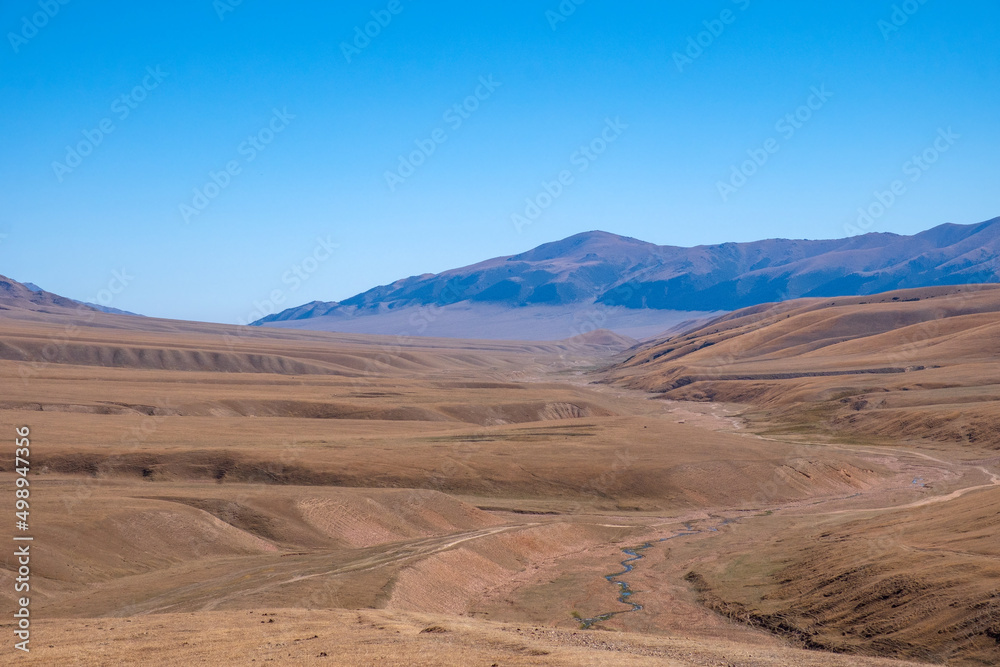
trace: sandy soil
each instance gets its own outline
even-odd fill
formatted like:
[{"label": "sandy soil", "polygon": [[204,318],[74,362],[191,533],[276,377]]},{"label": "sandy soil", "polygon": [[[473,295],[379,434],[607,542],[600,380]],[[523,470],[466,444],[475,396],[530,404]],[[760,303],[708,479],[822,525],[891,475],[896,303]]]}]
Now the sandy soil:
[{"label": "sandy soil", "polygon": [[95,619],[39,622],[38,635],[45,648],[17,660],[20,665],[187,665],[194,664],[397,665],[521,665],[592,666],[615,664],[683,667],[774,667],[792,665],[800,667],[902,667],[911,663],[825,654],[784,647],[750,647],[725,641],[709,642],[626,633],[563,631],[455,617],[380,611],[304,611],[300,609],[262,608],[237,612],[214,612],[199,614],[168,614],[122,619]]}]

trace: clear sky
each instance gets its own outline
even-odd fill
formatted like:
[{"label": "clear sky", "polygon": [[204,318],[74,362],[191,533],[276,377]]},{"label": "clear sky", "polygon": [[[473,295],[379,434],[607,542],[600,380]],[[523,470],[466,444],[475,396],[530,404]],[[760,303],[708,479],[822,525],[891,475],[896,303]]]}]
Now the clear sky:
[{"label": "clear sky", "polygon": [[[818,3],[732,0],[681,3],[584,1],[492,2],[397,0],[277,3],[260,0],[183,0],[167,3],[71,0],[10,0],[0,5],[0,193],[0,273],[85,301],[113,286],[113,306],[156,316],[237,323],[276,291],[286,306],[343,298],[392,280],[525,250],[581,231],[600,229],[662,244],[693,245],[774,237],[833,238],[863,231],[916,232],[944,222],[974,223],[999,215],[1000,3],[925,0]],[[899,192],[880,212],[875,192],[890,192],[895,181]],[[878,213],[858,226],[859,207]]]}]

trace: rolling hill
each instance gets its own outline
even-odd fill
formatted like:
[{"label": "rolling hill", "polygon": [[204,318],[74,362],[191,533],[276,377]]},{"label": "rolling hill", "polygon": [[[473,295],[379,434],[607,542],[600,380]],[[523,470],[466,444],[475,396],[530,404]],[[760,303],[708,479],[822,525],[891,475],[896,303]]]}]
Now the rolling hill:
[{"label": "rolling hill", "polygon": [[[1000,384],[1000,285],[969,285],[894,291],[873,296],[802,299],[738,310],[682,333],[638,345],[605,372],[605,383],[654,393],[666,405],[737,403],[747,426],[760,440],[781,447],[798,442],[803,457],[817,456],[820,450],[866,452],[879,457],[911,450],[925,464],[951,463],[950,475],[966,477],[966,488],[955,491],[941,478],[932,481],[915,460],[903,468],[908,477],[892,489],[900,495],[878,512],[859,508],[809,513],[794,507],[775,519],[765,515],[752,529],[739,525],[717,543],[713,558],[694,565],[685,575],[704,605],[731,620],[763,628],[814,648],[858,655],[878,655],[952,665],[996,665],[1000,646],[1000,605],[996,534],[1000,501]],[[769,484],[788,479],[784,474],[758,485],[761,503],[772,497]],[[769,522],[781,526],[781,539],[755,537],[770,530]]]},{"label": "rolling hill", "polygon": [[895,291],[873,296],[798,300],[743,309],[715,319],[684,333],[659,339],[640,346],[609,372],[608,382],[656,393],[667,399],[734,402],[752,405],[785,433],[805,429],[815,432],[846,433],[878,442],[897,442],[910,439],[1000,448],[1000,386],[996,384],[1000,346],[1000,285],[972,285]]}]

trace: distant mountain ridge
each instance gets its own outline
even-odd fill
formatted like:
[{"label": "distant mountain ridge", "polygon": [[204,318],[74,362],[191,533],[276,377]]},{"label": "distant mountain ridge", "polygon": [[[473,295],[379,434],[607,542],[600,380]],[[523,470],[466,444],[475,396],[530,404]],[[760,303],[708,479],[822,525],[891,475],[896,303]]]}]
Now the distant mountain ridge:
[{"label": "distant mountain ridge", "polygon": [[0,275],[0,309],[5,310],[17,309],[26,311],[47,312],[51,309],[61,310],[68,309],[89,311],[94,309],[89,306],[59,295],[42,290],[31,284],[24,284]]},{"label": "distant mountain ridge", "polygon": [[[912,236],[878,232],[836,240],[798,240],[780,239],[691,247],[662,246],[600,231],[585,232],[513,256],[501,257],[441,273],[413,276],[367,291],[340,302],[313,302],[260,318],[253,325],[296,323],[297,328],[327,328],[339,321],[421,307],[483,304],[510,309],[548,306],[576,309],[591,305],[610,309],[678,311],[729,311],[765,303],[804,297],[857,296],[897,289],[959,284],[1000,282],[1000,217],[973,225],[945,224]],[[305,320],[325,318],[324,325],[312,327]]]},{"label": "distant mountain ridge", "polygon": [[[84,305],[104,313],[128,315],[140,317],[145,317],[136,313],[94,303],[70,299],[72,301],[77,304]],[[46,292],[42,288],[30,282],[26,282],[21,284],[33,292],[39,293]]]}]

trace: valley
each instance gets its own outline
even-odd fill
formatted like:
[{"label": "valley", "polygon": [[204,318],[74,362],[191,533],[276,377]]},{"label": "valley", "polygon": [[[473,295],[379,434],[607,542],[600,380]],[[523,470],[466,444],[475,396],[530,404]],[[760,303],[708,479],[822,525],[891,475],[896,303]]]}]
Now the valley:
[{"label": "valley", "polygon": [[[188,323],[104,314],[82,316],[57,304],[10,310],[0,322],[1,421],[4,431],[27,425],[32,432],[33,651],[26,664],[50,664],[76,652],[82,664],[126,664],[137,646],[156,665],[225,660],[342,664],[592,664],[787,665],[992,664],[998,656],[997,483],[1000,466],[992,431],[971,433],[945,416],[958,409],[992,429],[988,330],[1000,308],[1000,289],[935,288],[889,295],[874,305],[864,298],[792,302],[731,314],[695,330],[640,345],[605,331],[543,343],[368,336]],[[8,597],[16,562],[2,559],[0,591]],[[16,473],[4,462],[0,494],[11,494]],[[940,427],[915,429],[912,420],[935,420]]]}]

